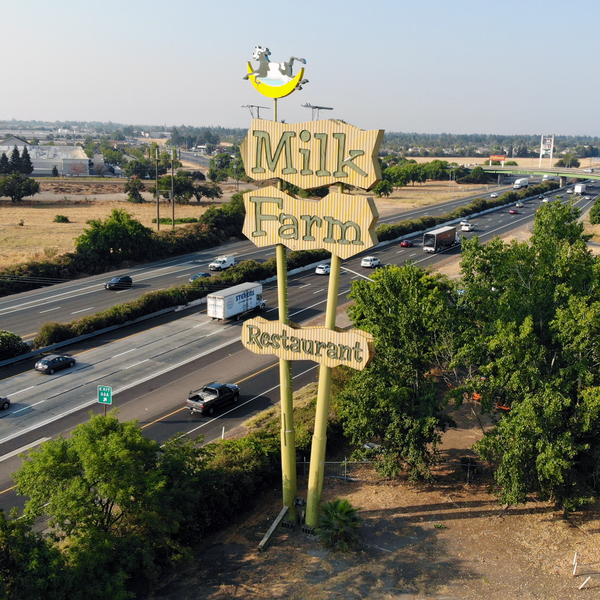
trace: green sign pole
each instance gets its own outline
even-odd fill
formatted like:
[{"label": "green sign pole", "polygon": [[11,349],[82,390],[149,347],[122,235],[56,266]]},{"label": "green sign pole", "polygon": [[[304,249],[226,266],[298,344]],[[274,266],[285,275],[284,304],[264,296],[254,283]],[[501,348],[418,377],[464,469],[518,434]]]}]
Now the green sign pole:
[{"label": "green sign pole", "polygon": [[112,387],[106,386],[98,385],[97,389],[98,391],[98,403],[104,404],[104,416],[106,416],[106,405],[112,405]]},{"label": "green sign pole", "polygon": [[[319,372],[318,394],[317,399],[315,423],[311,449],[307,501],[306,525],[313,528],[318,527],[324,475],[324,465],[326,453],[327,429],[331,383],[331,368],[321,364]],[[336,255],[332,255],[325,324],[325,328],[330,330],[335,328],[341,268],[341,258]]]}]

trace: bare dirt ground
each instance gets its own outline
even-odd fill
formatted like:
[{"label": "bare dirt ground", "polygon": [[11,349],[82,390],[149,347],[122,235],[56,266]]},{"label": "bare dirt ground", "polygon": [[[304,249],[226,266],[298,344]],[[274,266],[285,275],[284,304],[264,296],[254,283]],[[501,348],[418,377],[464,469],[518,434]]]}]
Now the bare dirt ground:
[{"label": "bare dirt ground", "polygon": [[[363,542],[358,551],[342,555],[324,550],[315,536],[280,528],[265,553],[258,552],[257,545],[282,507],[280,489],[266,490],[257,509],[233,522],[227,530],[206,540],[194,550],[191,562],[166,577],[153,595],[152,600],[288,599],[292,600],[373,599],[377,600],[458,599],[516,600],[521,599],[567,600],[573,598],[597,598],[600,590],[600,505],[566,519],[549,504],[532,501],[524,506],[503,509],[488,492],[489,480],[485,474],[467,484],[465,473],[457,466],[459,457],[471,455],[469,448],[482,433],[478,423],[466,406],[456,416],[459,427],[444,434],[442,464],[435,470],[436,482],[428,485],[381,479],[366,467],[351,482],[325,478],[323,501],[344,497],[361,510]],[[306,497],[305,483],[299,482],[299,496]],[[577,573],[573,577],[573,561],[576,551],[578,556]],[[590,576],[584,590],[578,588]]]}]

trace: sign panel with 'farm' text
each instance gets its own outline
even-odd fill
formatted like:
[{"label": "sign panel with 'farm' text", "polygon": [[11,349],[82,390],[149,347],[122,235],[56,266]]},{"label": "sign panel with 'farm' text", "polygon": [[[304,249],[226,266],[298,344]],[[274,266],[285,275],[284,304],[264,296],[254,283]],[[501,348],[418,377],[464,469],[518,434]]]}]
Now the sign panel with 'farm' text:
[{"label": "sign panel with 'farm' text", "polygon": [[295,198],[282,190],[271,186],[243,194],[246,213],[243,232],[258,248],[280,243],[293,250],[304,250],[325,249],[345,260],[374,246],[378,243],[375,233],[375,226],[379,215],[372,198],[356,195],[343,194],[331,191],[326,197],[318,201]]}]

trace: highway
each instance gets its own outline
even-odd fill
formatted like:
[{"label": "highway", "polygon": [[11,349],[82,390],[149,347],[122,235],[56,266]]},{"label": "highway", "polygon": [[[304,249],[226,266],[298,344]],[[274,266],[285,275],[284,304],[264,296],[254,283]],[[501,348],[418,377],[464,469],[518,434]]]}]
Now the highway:
[{"label": "highway", "polygon": [[[18,502],[12,491],[2,492],[12,486],[11,474],[20,464],[18,453],[56,435],[67,435],[72,426],[87,420],[88,410],[101,411],[97,401],[97,385],[111,385],[114,390],[114,406],[118,408],[122,419],[137,419],[150,436],[162,442],[175,433],[204,434],[206,442],[220,437],[224,426],[226,433],[257,412],[279,401],[277,361],[272,357],[253,355],[239,344],[239,322],[212,322],[201,308],[195,308],[167,317],[148,330],[141,326],[70,348],[68,353],[77,358],[77,365],[50,377],[32,370],[33,362],[5,369],[0,391],[14,402],[9,410],[0,414],[0,508],[7,508]],[[317,275],[312,270],[289,277],[290,318],[301,325],[323,314],[326,300],[328,277]],[[189,391],[213,380],[234,382],[240,385],[242,392],[241,403],[225,409],[212,418],[193,416],[182,406]],[[508,207],[471,219],[476,231],[465,236],[478,235],[482,242],[524,226],[531,226],[541,199],[527,200],[518,214],[510,215]],[[460,255],[459,247],[436,255],[423,253],[420,246],[422,235],[415,235],[413,248],[401,248],[397,243],[379,246],[368,253],[379,257],[383,264],[402,264],[406,261],[434,269],[441,262]],[[340,303],[345,302],[353,279],[370,276],[371,271],[360,267],[358,257],[343,263],[340,291]],[[298,362],[294,364],[295,390],[314,379],[317,371],[314,363]],[[275,284],[265,285],[266,318],[278,319]],[[577,204],[584,211],[593,203],[595,195],[590,193],[590,200],[577,199]],[[176,272],[184,267],[171,264],[162,267]],[[111,293],[94,288],[98,295]],[[145,276],[153,276],[151,268]],[[81,298],[82,289],[74,298]]]},{"label": "highway", "polygon": [[[187,282],[190,276],[198,272],[207,272],[209,263],[218,255],[234,255],[237,261],[252,259],[263,262],[275,255],[275,247],[258,249],[248,240],[225,244],[220,247],[142,265],[97,276],[80,279],[6,297],[0,298],[0,329],[15,333],[27,341],[33,339],[40,326],[46,322],[68,322],[137,298],[147,292],[163,289]],[[379,224],[397,222],[407,219],[415,219],[427,215],[436,216],[450,212],[455,208],[467,204],[477,197],[489,197],[492,190],[500,194],[511,187],[498,188],[489,186],[491,190],[435,205],[395,212],[379,219]],[[134,283],[132,288],[116,291],[105,291],[104,285],[113,275],[130,274]],[[351,268],[359,263],[360,256],[348,262]]]}]

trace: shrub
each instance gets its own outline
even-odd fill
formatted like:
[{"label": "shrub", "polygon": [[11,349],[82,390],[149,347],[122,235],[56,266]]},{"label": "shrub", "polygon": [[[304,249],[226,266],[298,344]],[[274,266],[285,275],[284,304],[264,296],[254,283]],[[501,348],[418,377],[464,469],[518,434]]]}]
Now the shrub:
[{"label": "shrub", "polygon": [[358,528],[362,522],[362,518],[357,513],[358,509],[354,508],[347,499],[338,499],[323,505],[322,512],[317,530],[325,547],[340,551],[347,551],[357,546],[361,540],[361,536]]},{"label": "shrub", "polygon": [[54,218],[53,222],[60,223],[68,223],[70,222],[68,217],[64,215],[56,215]]},{"label": "shrub", "polygon": [[0,360],[4,360],[30,352],[29,346],[23,341],[21,337],[11,332],[4,330],[0,331]]},{"label": "shrub", "polygon": [[600,201],[597,199],[594,204],[590,210],[589,215],[591,224],[594,225],[600,224]]},{"label": "shrub", "polygon": [[73,338],[77,335],[68,324],[52,322],[42,324],[33,342],[34,348],[41,348]]}]

